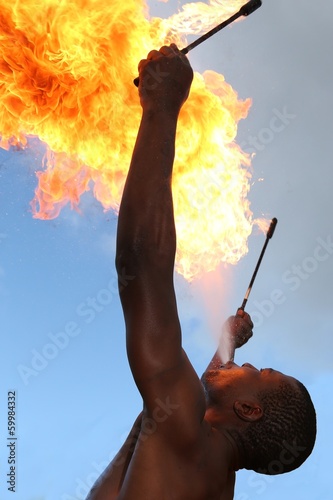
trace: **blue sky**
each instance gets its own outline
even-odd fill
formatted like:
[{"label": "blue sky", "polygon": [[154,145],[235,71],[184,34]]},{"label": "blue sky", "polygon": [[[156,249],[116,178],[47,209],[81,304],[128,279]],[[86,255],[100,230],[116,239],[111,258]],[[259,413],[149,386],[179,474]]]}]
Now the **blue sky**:
[{"label": "blue sky", "polygon": [[[114,253],[116,218],[112,212],[105,213],[89,192],[82,198],[81,215],[66,208],[53,222],[32,219],[29,205],[36,186],[35,170],[41,167],[44,146],[33,140],[25,151],[0,151],[0,315],[2,327],[0,421],[0,497],[24,500],[81,500],[89,486],[116,452],[140,409],[141,403],[129,371],[125,352],[123,319],[115,284]],[[333,258],[331,141],[332,137],[332,104],[331,23],[333,6],[327,2],[267,1],[257,13],[193,51],[189,57],[195,70],[211,69],[223,73],[242,98],[252,97],[253,104],[248,118],[240,124],[237,141],[245,150],[257,153],[253,162],[253,184],[250,195],[251,207],[255,216],[277,217],[279,222],[246,308],[255,321],[254,339],[235,356],[238,363],[249,361],[258,367],[273,366],[302,380],[311,392],[318,414],[318,438],[314,453],[302,468],[285,476],[270,478],[243,471],[238,474],[235,500],[292,498],[327,500],[331,498],[329,443],[332,443],[331,417],[333,409],[329,396],[333,384],[332,341],[332,298]],[[249,241],[249,254],[235,267],[221,268],[190,285],[177,275],[175,279],[185,348],[198,373],[204,369],[214,351],[214,342],[223,319],[234,312],[241,303],[264,240],[263,235],[253,234]],[[17,396],[17,496],[6,490],[7,457],[6,438],[7,392],[13,390]],[[177,11],[178,2],[150,2],[153,13],[164,18]],[[280,120],[279,132],[275,126],[278,116]]]}]

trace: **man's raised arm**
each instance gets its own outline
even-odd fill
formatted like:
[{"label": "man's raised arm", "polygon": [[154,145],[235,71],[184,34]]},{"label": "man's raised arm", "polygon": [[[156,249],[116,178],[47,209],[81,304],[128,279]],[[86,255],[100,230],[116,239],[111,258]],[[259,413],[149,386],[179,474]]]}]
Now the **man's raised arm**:
[{"label": "man's raised arm", "polygon": [[175,386],[176,379],[187,379],[187,384],[201,385],[181,348],[181,335],[173,283],[173,277],[176,242],[171,185],[172,170],[175,151],[175,136],[179,112],[188,95],[193,76],[193,72],[186,57],[180,53],[175,45],[151,52],[139,65],[140,81],[139,89],[143,113],[141,123],[124,192],[119,215],[116,263],[118,273],[135,276],[126,287],[120,286],[120,294],[126,325],[126,337],[128,358],[134,378],[147,407],[153,410],[157,396],[170,394],[170,387]]}]

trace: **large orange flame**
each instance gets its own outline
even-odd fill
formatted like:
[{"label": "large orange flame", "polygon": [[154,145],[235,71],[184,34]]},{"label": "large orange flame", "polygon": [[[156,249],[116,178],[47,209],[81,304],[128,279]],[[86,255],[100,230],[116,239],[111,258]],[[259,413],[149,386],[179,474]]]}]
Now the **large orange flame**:
[{"label": "large orange flame", "polygon": [[[37,136],[49,146],[44,170],[37,172],[38,184],[32,206],[34,217],[42,219],[54,219],[68,202],[77,209],[82,194],[93,186],[95,196],[105,209],[118,210],[141,114],[137,91],[132,82],[137,73],[137,63],[152,49],[173,41],[181,47],[186,45],[185,35],[206,31],[233,14],[244,4],[244,0],[210,0],[209,6],[200,2],[186,4],[181,11],[168,19],[150,18],[145,0],[26,0],[19,2],[0,1],[0,119],[1,147],[8,148],[13,145],[24,147],[29,136]],[[202,75],[196,73],[190,96],[181,113],[177,139],[177,153],[174,171],[173,186],[178,242],[176,265],[178,271],[188,279],[214,269],[220,262],[235,263],[247,252],[247,239],[252,229],[252,216],[247,199],[250,176],[250,159],[235,143],[238,121],[247,116],[251,100],[240,101],[235,92],[222,76],[212,71],[207,71]]]}]

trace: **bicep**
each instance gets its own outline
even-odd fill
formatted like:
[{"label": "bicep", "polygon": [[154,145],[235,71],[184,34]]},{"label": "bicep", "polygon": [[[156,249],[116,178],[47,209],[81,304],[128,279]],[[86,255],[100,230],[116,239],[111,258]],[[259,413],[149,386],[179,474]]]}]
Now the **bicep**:
[{"label": "bicep", "polygon": [[192,421],[194,426],[201,422],[205,411],[205,399],[202,385],[181,344],[181,330],[178,315],[175,294],[171,280],[163,280],[163,276],[156,275],[154,280],[145,281],[142,275],[138,281],[133,280],[122,298],[126,324],[126,339],[128,358],[134,379],[144,401],[148,415],[155,420],[157,413],[161,418],[162,407],[172,404],[164,416],[168,416],[164,428],[177,425],[183,426],[184,421],[188,421],[188,427]]},{"label": "bicep", "polygon": [[[181,360],[179,365],[158,374],[151,379],[144,382],[144,389],[146,396],[145,401],[145,409],[144,413],[148,420],[148,434],[152,429],[158,431],[159,435],[166,437],[166,443],[174,448],[183,449],[192,443],[196,442],[198,437],[198,433],[205,415],[206,407],[205,397],[203,388],[198,376],[187,357],[186,353],[182,349]],[[146,428],[145,423],[142,428]]]},{"label": "bicep", "polygon": [[181,332],[173,284],[155,271],[153,277],[151,270],[149,276],[145,276],[144,270],[141,274],[139,269],[136,277],[121,294],[121,298],[126,326],[126,344],[129,363],[140,392],[144,389],[142,386],[144,381],[154,378],[160,373],[168,371],[179,364],[182,358]]}]

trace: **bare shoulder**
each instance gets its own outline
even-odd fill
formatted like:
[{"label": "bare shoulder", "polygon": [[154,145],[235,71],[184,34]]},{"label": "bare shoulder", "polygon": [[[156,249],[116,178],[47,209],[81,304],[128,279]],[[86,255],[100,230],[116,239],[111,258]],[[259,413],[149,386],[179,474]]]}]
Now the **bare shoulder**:
[{"label": "bare shoulder", "polygon": [[150,381],[153,391],[153,400],[150,398],[150,404],[146,406],[143,414],[142,433],[151,426],[157,430],[160,437],[165,439],[176,449],[181,449],[195,443],[202,428],[204,418],[206,410],[206,402],[204,390],[201,382],[188,358],[184,350],[182,350],[182,358],[180,362],[171,368],[160,373]]}]

